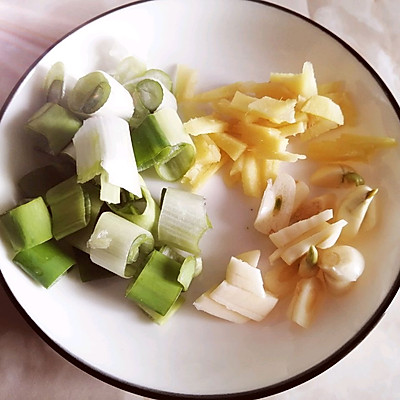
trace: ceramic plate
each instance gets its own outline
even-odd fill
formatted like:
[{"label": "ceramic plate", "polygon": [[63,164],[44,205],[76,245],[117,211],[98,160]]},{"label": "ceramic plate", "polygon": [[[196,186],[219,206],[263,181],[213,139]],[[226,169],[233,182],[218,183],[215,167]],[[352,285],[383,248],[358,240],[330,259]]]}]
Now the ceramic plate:
[{"label": "ceramic plate", "polygon": [[[82,284],[74,271],[46,291],[34,283],[10,261],[8,247],[2,244],[0,249],[2,283],[21,313],[46,342],[72,363],[106,382],[128,391],[154,398],[221,398],[237,398],[264,397],[293,387],[319,374],[342,358],[362,340],[380,319],[399,287],[400,178],[399,149],[393,149],[363,168],[369,183],[379,187],[379,204],[383,206],[378,225],[359,245],[367,261],[366,271],[352,292],[341,298],[329,298],[311,329],[304,330],[293,326],[284,315],[287,304],[280,304],[263,322],[238,325],[223,321],[196,310],[191,303],[204,291],[221,280],[230,256],[247,250],[261,249],[265,257],[271,249],[267,239],[252,228],[257,209],[257,202],[242,195],[240,189],[227,189],[218,175],[200,191],[206,196],[209,215],[214,227],[203,238],[204,271],[194,282],[181,310],[164,326],[153,324],[130,302],[124,298],[125,281],[110,279]],[[236,81],[267,81],[271,72],[300,72],[304,61],[312,61],[318,82],[345,81],[359,111],[358,129],[368,134],[400,137],[399,109],[385,84],[359,55],[334,35],[309,20],[274,5],[256,1],[234,0],[153,0],[127,5],[100,16],[78,28],[52,47],[32,66],[8,99],[2,113],[0,128],[0,211],[5,211],[17,203],[18,197],[16,182],[22,175],[43,162],[26,141],[22,125],[43,100],[39,89],[46,71],[55,61],[63,61],[71,75],[79,76],[96,69],[111,70],[122,56],[131,55],[144,59],[150,67],[161,68],[173,74],[177,64],[184,64],[198,70],[199,89],[204,90]]]}]

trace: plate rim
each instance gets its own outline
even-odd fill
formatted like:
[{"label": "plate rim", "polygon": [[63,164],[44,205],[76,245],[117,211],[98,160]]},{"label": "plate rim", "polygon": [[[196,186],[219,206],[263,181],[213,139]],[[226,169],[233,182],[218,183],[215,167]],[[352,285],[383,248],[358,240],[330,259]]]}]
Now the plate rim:
[{"label": "plate rim", "polygon": [[[315,365],[296,375],[280,382],[253,390],[223,394],[189,394],[164,391],[131,383],[114,377],[82,361],[76,356],[65,350],[45,333],[25,310],[18,301],[7,283],[0,265],[0,283],[11,302],[18,312],[37,335],[59,355],[82,371],[103,382],[130,393],[159,400],[183,399],[204,400],[230,399],[247,400],[267,397],[290,390],[322,374],[343,359],[363,341],[379,323],[385,314],[400,288],[400,269],[390,289],[381,302],[379,306],[358,332],[333,353]],[[367,71],[379,86],[388,100],[400,121],[400,106],[386,83],[366,59],[348,43],[332,31],[308,17],[298,12],[281,5],[273,3],[268,0],[235,0],[250,3],[255,3],[278,10],[296,17],[313,26],[331,37],[354,57]],[[138,0],[114,7],[95,16],[83,22],[65,34],[46,49],[30,65],[11,90],[0,110],[0,124],[7,110],[17,91],[30,73],[45,56],[60,43],[76,32],[95,21],[123,9],[133,7],[145,3],[155,2],[163,0]]]}]

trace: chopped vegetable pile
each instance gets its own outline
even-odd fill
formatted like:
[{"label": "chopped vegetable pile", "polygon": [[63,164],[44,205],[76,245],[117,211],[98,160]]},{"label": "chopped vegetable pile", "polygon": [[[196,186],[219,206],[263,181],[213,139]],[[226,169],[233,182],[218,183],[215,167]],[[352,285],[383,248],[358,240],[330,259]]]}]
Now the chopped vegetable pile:
[{"label": "chopped vegetable pile", "polygon": [[[395,138],[346,132],[346,127],[357,127],[357,110],[342,82],[335,82],[318,85],[311,62],[305,62],[301,73],[272,73],[268,82],[238,82],[196,94],[196,72],[184,66],[178,69],[179,104],[186,121],[183,125],[192,136],[198,150],[194,164],[182,179],[196,190],[218,171],[223,171],[227,185],[241,184],[244,194],[261,199],[253,228],[266,236],[276,249],[268,255],[267,266],[241,259],[242,254],[232,258],[226,267],[226,279],[209,289],[194,302],[196,308],[223,319],[239,323],[250,320],[261,321],[282,298],[290,298],[287,314],[290,320],[303,327],[309,327],[327,291],[335,295],[344,294],[356,283],[366,267],[364,257],[353,242],[357,237],[373,228],[377,222],[376,196],[379,188],[369,186],[358,170],[361,164],[371,163],[378,151],[397,146]],[[282,168],[285,163],[314,163],[314,172],[303,180],[296,180]],[[289,147],[300,149],[297,153],[289,151]]]},{"label": "chopped vegetable pile", "polygon": [[[184,302],[183,294],[203,269],[200,240],[211,226],[204,197],[198,194],[198,189],[217,172],[224,174],[225,183],[230,187],[240,182],[244,194],[259,199],[259,208],[253,227],[277,248],[268,257],[268,265],[261,265],[263,248],[230,257],[223,282],[216,282],[193,303],[197,309],[232,322],[262,321],[282,298],[289,297],[288,319],[305,328],[310,325],[325,293],[342,294],[352,287],[366,268],[364,257],[352,242],[360,232],[370,230],[377,221],[376,200],[378,188],[368,186],[354,163],[370,163],[377,151],[393,147],[397,144],[393,138],[347,133],[343,128],[357,125],[356,107],[341,81],[318,85],[311,62],[305,62],[301,73],[272,73],[268,82],[237,82],[202,93],[196,93],[196,72],[182,65],[178,65],[175,83],[163,70],[148,68],[134,57],[127,57],[121,61],[114,72],[94,71],[78,78],[72,88],[67,88],[67,72],[61,62],[54,64],[47,74],[43,87],[46,101],[26,122],[26,134],[34,136],[37,150],[51,155],[51,162],[30,172],[19,180],[23,201],[0,217],[14,252],[13,261],[32,278],[48,289],[75,265],[83,282],[115,276],[128,280],[125,297],[134,302],[156,323],[163,324]],[[315,172],[305,180],[298,180],[283,170],[285,165],[309,160],[316,164]],[[165,185],[157,200],[150,192],[141,173],[151,168]],[[323,193],[313,197],[313,188],[322,189]],[[289,147],[297,144],[300,150],[294,153]]]},{"label": "chopped vegetable pile", "polygon": [[[1,221],[14,252],[13,261],[31,277],[46,288],[50,287],[73,266],[77,267],[83,282],[113,276],[129,279],[125,295],[139,306],[155,322],[162,325],[183,303],[182,293],[188,290],[192,281],[203,270],[199,242],[211,225],[207,215],[205,199],[199,195],[170,185],[181,178],[191,166],[197,151],[177,112],[177,102],[172,90],[172,80],[164,71],[147,68],[132,56],[121,62],[113,76],[104,71],[93,71],[79,78],[70,90],[66,89],[67,74],[62,63],[55,63],[47,74],[44,84],[45,103],[26,122],[26,134],[34,137],[36,149],[51,156],[49,164],[30,172],[18,181],[23,199],[19,205],[0,216]],[[152,196],[140,172],[153,168],[165,185],[158,200]]]}]

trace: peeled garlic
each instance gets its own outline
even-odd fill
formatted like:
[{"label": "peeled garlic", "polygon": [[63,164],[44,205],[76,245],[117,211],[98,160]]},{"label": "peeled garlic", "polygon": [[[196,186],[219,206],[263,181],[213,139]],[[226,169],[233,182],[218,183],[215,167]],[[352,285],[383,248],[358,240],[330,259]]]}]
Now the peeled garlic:
[{"label": "peeled garlic", "polygon": [[336,280],[344,282],[355,282],[360,277],[364,270],[365,266],[365,261],[361,252],[353,246],[345,245],[336,245],[334,246],[319,252],[319,266],[324,273],[326,275]]}]

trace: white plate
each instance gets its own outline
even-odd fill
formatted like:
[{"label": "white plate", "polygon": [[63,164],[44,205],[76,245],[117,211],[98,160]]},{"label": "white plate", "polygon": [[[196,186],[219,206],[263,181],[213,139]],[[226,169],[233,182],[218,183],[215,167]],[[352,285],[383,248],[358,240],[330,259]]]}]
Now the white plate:
[{"label": "white plate", "polygon": [[[313,327],[308,330],[297,329],[287,321],[282,304],[264,322],[236,325],[217,319],[195,310],[191,303],[198,295],[222,279],[230,255],[260,247],[266,255],[270,249],[266,239],[251,229],[258,203],[241,195],[239,190],[228,190],[217,176],[203,189],[214,228],[203,238],[204,272],[194,283],[181,310],[163,328],[151,323],[133,304],[124,298],[126,283],[119,280],[105,280],[82,285],[73,272],[47,291],[36,285],[10,261],[7,246],[0,246],[2,283],[20,311],[38,333],[63,356],[87,372],[122,389],[154,398],[164,398],[177,393],[179,398],[188,398],[196,395],[213,398],[223,395],[238,398],[262,397],[288,389],[317,375],[342,358],[363,339],[379,320],[398,290],[400,249],[397,242],[400,223],[399,149],[395,149],[376,159],[373,165],[364,168],[369,183],[380,187],[379,200],[384,207],[379,227],[359,245],[367,260],[366,271],[353,291],[343,298],[329,299]],[[6,103],[0,126],[0,212],[9,209],[17,200],[16,180],[42,161],[29,147],[23,132],[23,123],[42,102],[40,85],[48,67],[57,61],[63,61],[72,74],[79,76],[95,69],[111,69],[120,56],[133,55],[145,59],[150,67],[162,68],[172,73],[179,62],[194,68],[199,72],[199,88],[205,89],[239,80],[267,81],[271,72],[299,72],[305,60],[313,62],[318,82],[344,80],[355,99],[361,116],[359,128],[369,134],[393,136],[400,139],[399,108],[383,82],[359,55],[332,34],[306,19],[276,6],[255,1],[231,0],[164,0],[142,2],[122,7],[93,20],[70,34],[43,55],[28,72]]]}]

